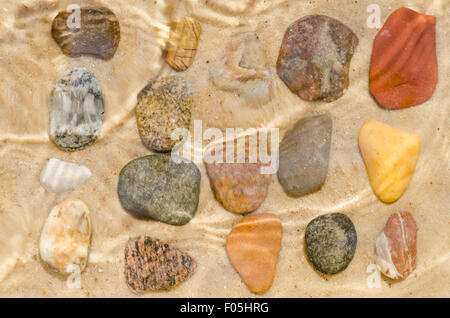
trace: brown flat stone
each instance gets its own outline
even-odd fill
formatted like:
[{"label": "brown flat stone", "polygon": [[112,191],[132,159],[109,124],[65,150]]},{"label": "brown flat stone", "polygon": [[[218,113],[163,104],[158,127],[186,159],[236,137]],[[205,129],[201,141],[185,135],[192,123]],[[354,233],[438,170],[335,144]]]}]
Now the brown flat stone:
[{"label": "brown flat stone", "polygon": [[370,91],[377,101],[383,108],[392,109],[400,109],[422,104],[432,97],[438,82],[438,66],[436,52],[436,17],[422,14],[406,8],[400,8],[393,12],[388,18],[382,28],[377,34],[374,41],[370,69]]},{"label": "brown flat stone", "polygon": [[351,59],[358,44],[358,38],[349,28],[337,20],[323,15],[311,15],[298,20],[287,28],[280,50],[277,63],[277,73],[291,91],[306,101],[321,100],[327,102],[331,102],[341,97],[349,85],[349,67]]},{"label": "brown flat stone", "polygon": [[172,247],[162,241],[146,236],[140,236],[129,240],[125,249],[125,275],[127,284],[135,293],[142,293],[149,290],[162,290],[171,288],[185,281],[192,276],[196,268],[196,263],[188,254]]},{"label": "brown flat stone", "polygon": [[[249,148],[247,142],[245,150],[246,157],[244,163],[237,163],[237,155],[238,151],[235,148],[234,159],[234,163],[226,163],[226,143],[224,142],[220,148],[220,154],[223,159],[222,162],[215,161],[210,163],[204,160],[211,187],[217,200],[221,203],[226,210],[235,213],[243,214],[255,211],[262,203],[265,199],[268,193],[268,189],[271,182],[272,174],[261,174],[261,167],[271,164],[264,163],[260,160],[259,155],[254,163],[250,162],[248,154]],[[215,153],[214,148],[211,153]]]},{"label": "brown flat stone", "polygon": [[89,7],[81,9],[80,22],[80,28],[69,27],[68,21],[74,13],[65,11],[60,12],[55,18],[52,25],[52,36],[56,42],[61,48],[64,54],[73,57],[88,55],[107,60],[113,57],[118,47],[120,39],[120,25],[116,16],[111,10],[105,7]]},{"label": "brown flat stone", "polygon": [[230,260],[244,282],[253,293],[262,293],[269,289],[272,283],[274,276],[282,239],[282,225],[280,220],[276,215],[265,213],[245,216],[239,223],[235,225],[227,238],[226,249]]}]

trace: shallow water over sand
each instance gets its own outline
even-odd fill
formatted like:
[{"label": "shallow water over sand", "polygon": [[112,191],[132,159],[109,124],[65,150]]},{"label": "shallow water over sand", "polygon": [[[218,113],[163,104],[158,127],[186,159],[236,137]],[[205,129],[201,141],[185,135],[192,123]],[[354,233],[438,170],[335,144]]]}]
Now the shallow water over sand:
[{"label": "shallow water over sand", "polygon": [[[122,167],[131,160],[149,153],[139,138],[134,111],[137,93],[154,77],[176,73],[162,60],[161,51],[168,34],[167,21],[189,15],[201,21],[203,31],[194,62],[188,70],[178,74],[191,83],[197,93],[191,128],[196,120],[202,120],[204,127],[280,128],[280,138],[290,126],[303,116],[326,113],[334,120],[328,177],[321,191],[301,198],[289,198],[274,176],[267,198],[255,213],[276,213],[283,223],[283,241],[273,284],[264,297],[357,296],[449,296],[450,252],[449,185],[450,170],[449,127],[449,90],[450,62],[447,42],[450,28],[450,2],[443,0],[426,1],[416,0],[403,1],[379,0],[383,22],[392,11],[402,6],[437,16],[437,50],[439,66],[439,83],[433,97],[423,105],[396,111],[387,111],[377,106],[368,89],[368,77],[372,45],[377,29],[368,29],[366,7],[375,1],[215,0],[153,1],[129,0],[125,6],[121,0],[97,1],[113,10],[120,22],[121,40],[115,56],[108,61],[88,57],[72,58],[63,55],[50,34],[52,20],[60,10],[65,10],[71,1],[32,0],[0,1],[0,177],[0,296],[134,296],[125,284],[123,269],[124,247],[129,237],[149,235],[186,250],[196,259],[199,266],[193,277],[178,287],[166,292],[148,292],[145,297],[199,296],[236,297],[253,296],[230,264],[225,249],[225,240],[232,226],[242,218],[227,211],[215,200],[203,164],[198,164],[202,175],[200,201],[195,218],[185,226],[177,227],[152,221],[139,220],[124,211],[117,196],[118,175]],[[360,41],[350,66],[350,85],[343,97],[331,103],[305,102],[292,93],[276,75],[275,66],[283,34],[290,23],[308,14],[324,14],[338,19],[352,29]],[[105,97],[105,118],[101,134],[93,145],[81,151],[70,153],[59,150],[48,138],[48,101],[53,83],[71,66],[84,66],[95,74]],[[357,138],[360,127],[371,117],[399,129],[419,134],[422,147],[415,174],[405,194],[394,204],[382,204],[372,192],[358,147]],[[69,197],[82,199],[91,209],[93,233],[89,263],[82,275],[82,289],[67,289],[65,279],[47,271],[39,259],[38,242],[46,217],[54,205]],[[269,60],[274,84],[273,99],[266,104],[258,107],[248,105],[237,95],[217,89],[210,80],[210,70],[222,55],[227,43],[240,24],[245,24],[255,32]],[[375,262],[375,240],[390,214],[405,210],[412,212],[419,227],[417,269],[403,282],[382,281],[380,289],[368,289],[366,267]],[[344,272],[324,279],[308,264],[303,244],[305,227],[315,216],[331,212],[343,212],[352,219],[358,234],[358,243],[354,260]],[[39,175],[46,161],[52,157],[87,166],[92,172],[92,177],[77,190],[56,195],[47,191],[39,184]]]}]

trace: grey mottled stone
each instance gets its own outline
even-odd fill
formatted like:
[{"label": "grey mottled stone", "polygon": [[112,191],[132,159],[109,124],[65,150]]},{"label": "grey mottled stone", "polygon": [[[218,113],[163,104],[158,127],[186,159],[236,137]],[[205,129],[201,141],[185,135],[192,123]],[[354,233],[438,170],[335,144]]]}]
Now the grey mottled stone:
[{"label": "grey mottled stone", "polygon": [[154,219],[166,223],[174,225],[183,225],[190,221],[193,217],[197,209],[199,197],[201,175],[199,170],[193,162],[177,157],[182,162],[178,163],[174,162],[169,154],[157,154],[143,157],[133,160],[126,165],[120,173],[118,187],[119,198],[124,208],[138,217]]},{"label": "grey mottled stone", "polygon": [[93,143],[100,134],[104,117],[104,101],[102,93],[94,74],[82,67],[75,67],[66,71],[54,85],[49,102],[49,135],[51,140],[60,148],[64,150],[71,151],[79,150]]},{"label": "grey mottled stone", "polygon": [[301,119],[294,125],[293,129],[287,132],[280,145],[278,178],[283,188],[289,195],[297,197],[319,190],[325,181],[327,176],[332,130],[332,120],[326,115],[319,115]]},{"label": "grey mottled stone", "polygon": [[330,214],[322,215],[312,220],[307,226],[305,236],[305,246],[308,258],[315,268],[319,271],[325,274],[334,274],[342,271],[347,268],[353,258],[356,249],[357,241],[357,234],[354,226],[350,218],[343,214],[339,213],[332,213]]}]

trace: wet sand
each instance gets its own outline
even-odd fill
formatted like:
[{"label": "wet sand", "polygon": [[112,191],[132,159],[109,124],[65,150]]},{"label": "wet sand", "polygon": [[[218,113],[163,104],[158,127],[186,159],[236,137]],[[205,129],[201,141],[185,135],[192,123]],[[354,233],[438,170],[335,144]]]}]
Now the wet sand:
[{"label": "wet sand", "polygon": [[[58,12],[65,9],[71,1],[14,1],[0,0],[0,177],[0,296],[74,297],[135,296],[127,287],[124,278],[124,248],[128,238],[145,234],[168,242],[189,252],[198,262],[198,270],[191,279],[170,291],[146,293],[143,297],[253,297],[229,262],[225,249],[225,238],[241,217],[227,211],[215,200],[203,164],[198,164],[202,174],[200,201],[195,218],[185,226],[177,227],[153,221],[138,220],[124,211],[117,196],[118,175],[122,167],[131,160],[150,153],[141,142],[137,130],[134,109],[138,92],[154,77],[176,73],[161,59],[161,47],[167,34],[164,23],[187,15],[196,17],[202,24],[203,32],[194,63],[187,71],[179,74],[192,84],[197,93],[191,121],[202,120],[204,127],[279,127],[281,136],[298,119],[307,115],[328,113],[333,120],[333,131],[328,178],[321,191],[297,199],[288,197],[274,177],[266,200],[255,213],[276,213],[283,223],[283,241],[273,284],[263,297],[323,297],[450,296],[450,223],[449,182],[450,176],[449,119],[450,62],[448,48],[450,24],[450,3],[444,0],[424,1],[379,0],[383,23],[391,11],[403,6],[437,17],[437,48],[439,67],[439,83],[433,97],[423,105],[396,111],[387,111],[377,106],[368,89],[368,77],[372,44],[377,30],[368,28],[366,7],[375,1],[324,1],[241,0],[159,1],[129,0],[125,6],[121,0],[97,1],[107,6],[118,16],[121,28],[121,42],[113,59],[105,61],[88,57],[70,58],[64,55],[51,37],[51,22]],[[275,73],[275,65],[283,34],[290,23],[308,14],[325,14],[338,19],[352,29],[360,40],[350,67],[350,86],[343,97],[331,103],[307,103],[291,93]],[[81,151],[70,153],[59,150],[47,137],[48,101],[53,82],[70,66],[84,66],[96,75],[105,97],[106,116],[100,137],[93,145]],[[397,128],[419,134],[422,146],[415,174],[405,194],[394,204],[383,204],[372,193],[356,139],[360,128],[371,117]],[[40,260],[38,248],[39,237],[46,218],[54,205],[69,197],[82,199],[90,207],[93,232],[89,263],[82,275],[82,289],[67,289],[65,279],[47,270]],[[238,95],[218,90],[210,81],[209,70],[221,56],[227,42],[240,23],[245,23],[256,32],[270,62],[275,89],[272,101],[258,108],[246,105]],[[343,212],[352,219],[358,234],[358,243],[354,260],[344,272],[327,277],[318,274],[307,261],[303,245],[305,225],[316,216],[332,212]],[[405,210],[412,213],[418,225],[417,269],[406,280],[397,282],[383,279],[379,289],[367,288],[367,266],[375,262],[375,240],[390,215]],[[57,195],[47,191],[39,184],[39,174],[46,161],[52,157],[88,166],[94,175],[77,190]]]}]

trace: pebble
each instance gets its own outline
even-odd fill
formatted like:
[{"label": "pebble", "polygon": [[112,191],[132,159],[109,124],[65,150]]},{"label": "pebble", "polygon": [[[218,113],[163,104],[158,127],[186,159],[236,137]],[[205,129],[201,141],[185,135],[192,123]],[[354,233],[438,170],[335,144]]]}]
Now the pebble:
[{"label": "pebble", "polygon": [[332,213],[319,216],[312,220],[307,226],[305,234],[305,245],[308,258],[314,267],[321,273],[330,275],[338,273],[346,269],[354,257],[357,243],[357,234],[354,226],[350,218],[343,214],[339,213]]},{"label": "pebble", "polygon": [[358,38],[349,28],[337,20],[323,15],[311,15],[299,19],[289,26],[285,33],[280,50],[277,62],[277,72],[282,81],[287,85],[290,90],[304,100],[309,101],[321,100],[327,102],[331,102],[343,96],[349,85],[349,74],[350,62],[358,43]]},{"label": "pebble", "polygon": [[176,76],[167,76],[151,82],[138,94],[138,102],[136,108],[136,117],[139,134],[144,145],[150,150],[160,152],[169,152],[179,140],[172,139],[171,136],[175,129],[182,128],[188,129],[191,122],[191,110],[193,106],[193,91],[191,87],[183,78]]},{"label": "pebble", "polygon": [[123,207],[134,215],[141,218],[157,220],[168,224],[177,225],[183,225],[189,222],[193,218],[197,208],[199,199],[201,174],[196,165],[192,162],[186,159],[174,155],[179,163],[175,163],[169,154],[156,154],[139,158],[131,161],[122,169],[119,176],[118,191],[119,198]]},{"label": "pebble", "polygon": [[68,274],[77,271],[76,267],[78,267],[80,272],[85,268],[88,261],[88,257],[91,237],[91,230],[90,213],[88,208],[85,203],[77,199],[67,199],[56,205],[51,211],[44,225],[40,239],[40,257],[50,268],[63,274]]},{"label": "pebble", "polygon": [[436,17],[419,13],[407,8],[399,8],[390,15],[381,29],[377,34],[374,41],[370,69],[370,91],[377,101],[383,108],[392,109],[400,109],[422,104],[432,97],[438,82],[438,65],[436,53]]},{"label": "pebble", "polygon": [[60,149],[68,151],[74,151],[82,149],[93,143],[100,134],[104,117],[104,99],[99,85],[94,75],[89,71],[82,67],[74,67],[62,74],[59,80],[55,83],[50,97],[49,106],[49,137]]},{"label": "pebble", "polygon": [[140,294],[150,290],[166,290],[178,285],[191,277],[194,273],[196,269],[196,262],[186,253],[170,246],[166,243],[148,236],[140,236],[129,240],[125,248],[125,274],[126,282],[130,289],[136,293]]},{"label": "pebble", "polygon": [[262,174],[260,169],[264,166],[270,165],[270,163],[263,163],[258,156],[255,163],[249,162],[249,151],[248,142],[246,142],[245,153],[245,162],[241,163],[237,163],[238,150],[235,151],[233,163],[226,163],[226,144],[225,142],[219,147],[220,155],[223,159],[222,162],[210,162],[204,161],[206,170],[209,178],[211,187],[217,200],[222,204],[225,209],[231,212],[241,214],[252,212],[256,210],[263,202],[267,196],[270,183],[272,179],[272,174]]},{"label": "pebble", "polygon": [[414,173],[420,151],[420,140],[417,134],[405,132],[395,129],[381,122],[372,119],[366,122],[361,129],[359,135],[359,145],[365,164],[371,186],[376,196],[383,202],[390,203],[399,199],[406,190]]},{"label": "pebble", "polygon": [[291,130],[287,132],[280,144],[278,179],[284,190],[288,195],[296,197],[302,196],[319,190],[325,182],[327,176],[332,132],[332,119],[326,115],[318,115],[304,118],[298,121]]},{"label": "pebble", "polygon": [[71,57],[77,57],[87,55],[106,60],[112,59],[118,47],[120,40],[120,24],[115,14],[109,9],[105,7],[94,7],[81,8],[79,29],[73,16],[74,12],[69,12],[65,11],[59,12],[53,21],[51,33],[53,38],[60,47],[63,53]]},{"label": "pebble", "polygon": [[242,27],[232,38],[229,44],[226,46],[224,54],[220,61],[214,65],[210,72],[211,78],[214,85],[220,89],[226,91],[233,92],[244,98],[250,105],[257,106],[265,104],[271,100],[272,96],[273,83],[272,76],[269,70],[267,57],[260,45],[256,34],[245,27]]},{"label": "pebble", "polygon": [[76,189],[79,186],[91,177],[91,171],[85,166],[75,164],[63,161],[52,157],[45,165],[40,175],[40,181],[43,187],[52,192],[56,193],[60,193]]},{"label": "pebble", "polygon": [[407,212],[393,213],[388,220],[383,231],[379,235],[376,242],[377,264],[382,273],[392,279],[404,279],[415,270],[416,263],[416,255],[417,251],[416,247],[417,233],[418,229],[415,221],[411,213]]},{"label": "pebble", "polygon": [[163,52],[163,57],[168,64],[176,71],[184,71],[190,67],[195,57],[202,30],[201,24],[197,19],[190,17],[186,17],[179,20],[175,20],[170,23],[170,31],[169,38],[166,44],[166,46]]},{"label": "pebble", "polygon": [[272,283],[274,277],[282,240],[282,224],[279,218],[273,214],[265,213],[245,216],[242,220],[233,227],[227,238],[226,245],[227,253],[232,264],[239,274],[244,282],[251,291],[255,293],[262,293],[269,289]]}]

